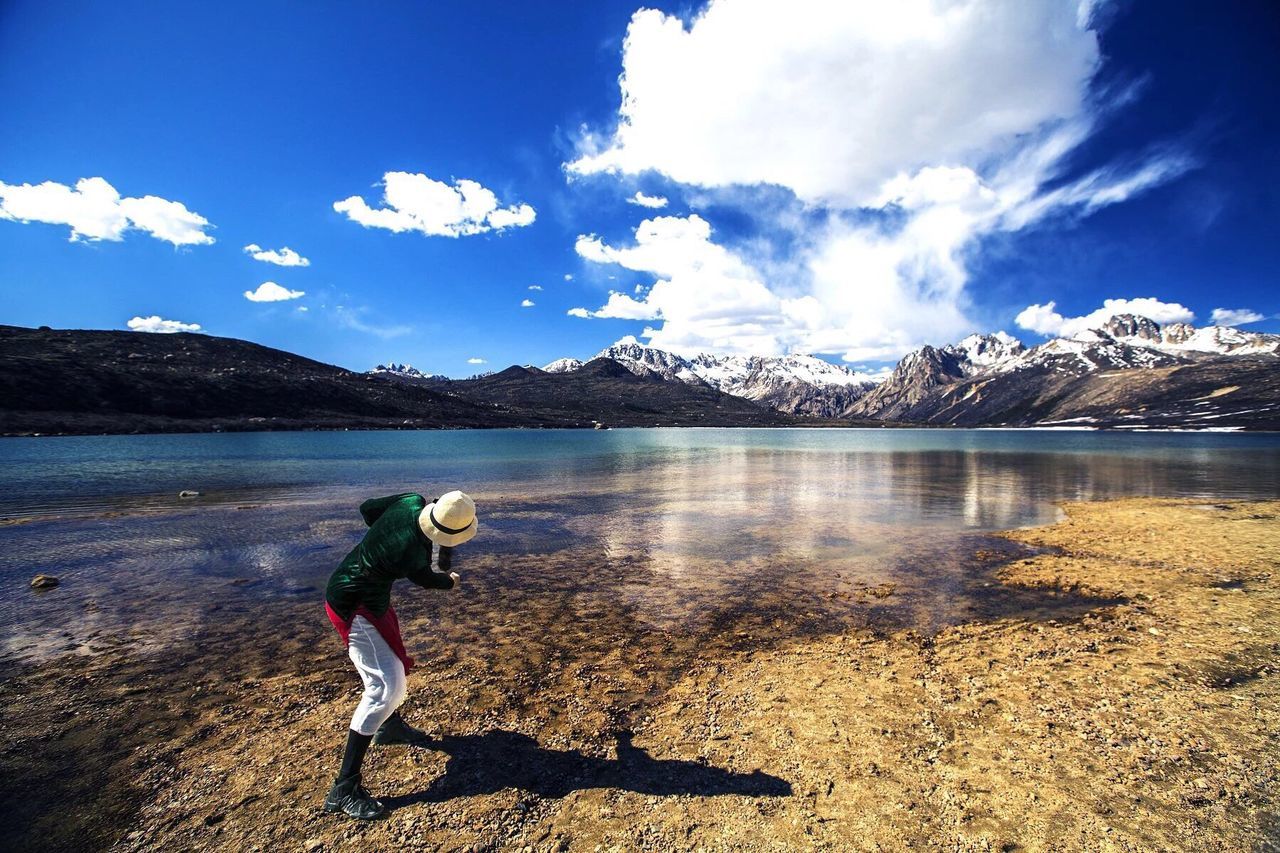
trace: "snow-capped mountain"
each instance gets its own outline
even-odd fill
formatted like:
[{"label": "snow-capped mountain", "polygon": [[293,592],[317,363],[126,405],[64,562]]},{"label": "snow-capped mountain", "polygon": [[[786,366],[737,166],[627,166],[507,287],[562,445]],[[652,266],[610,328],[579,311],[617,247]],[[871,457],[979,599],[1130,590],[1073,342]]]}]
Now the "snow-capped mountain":
[{"label": "snow-capped mountain", "polygon": [[1165,367],[1223,356],[1280,355],[1280,336],[1242,331],[1232,327],[1214,326],[1197,328],[1185,323],[1174,323],[1163,326],[1147,318],[1130,314],[1114,315],[1099,328],[1083,331],[1069,338],[1057,338],[1030,349],[1011,368],[1050,365],[1059,370],[1078,373],[1100,370]]},{"label": "snow-capped mountain", "polygon": [[694,369],[692,362],[682,357],[664,350],[642,344],[632,336],[627,336],[598,353],[594,358],[609,358],[623,365],[637,375],[657,375],[664,379],[683,381],[692,384],[706,384]]},{"label": "snow-capped mountain", "polygon": [[954,344],[943,347],[943,351],[956,356],[963,371],[967,375],[986,370],[1000,370],[1012,368],[1027,350],[1023,343],[1002,330],[988,335],[973,334]]},{"label": "snow-capped mountain", "polygon": [[[1218,326],[1199,328],[1179,323],[1164,325],[1136,315],[1116,315],[1098,327],[1029,347],[1005,332],[970,335],[954,344],[922,347],[907,354],[887,377],[864,374],[805,354],[776,357],[700,355],[686,357],[643,344],[630,336],[605,349],[592,360],[559,359],[532,373],[580,377],[587,385],[600,370],[624,371],[637,376],[687,385],[701,393],[725,393],[785,413],[824,418],[958,425],[1054,425],[1134,428],[1175,426],[1280,429],[1280,335],[1254,333]],[[382,370],[406,370],[405,366],[393,365]]]},{"label": "snow-capped mountain", "polygon": [[948,348],[937,348],[927,345],[905,355],[886,380],[853,403],[848,413],[856,417],[871,417],[888,420],[899,418],[920,402],[937,387],[955,383],[976,372],[971,365],[966,363],[960,354]]},{"label": "snow-capped mountain", "polygon": [[[1065,338],[1055,338],[1028,350],[1006,334],[967,338],[958,344],[940,348],[927,346],[906,355],[884,383],[855,403],[849,414],[856,417],[957,424],[1106,423],[1113,425],[1163,424],[1214,425],[1223,417],[1242,418],[1250,424],[1280,418],[1280,403],[1269,390],[1279,375],[1280,336],[1215,326],[1197,328],[1184,324],[1161,325],[1145,317],[1118,314],[1099,327]],[[1228,383],[1224,377],[1241,376],[1240,384]],[[1247,381],[1254,386],[1241,392]]]},{"label": "snow-capped mountain", "polygon": [[1166,351],[1236,355],[1280,353],[1280,336],[1242,331],[1234,327],[1212,326],[1197,328],[1185,323],[1173,323],[1162,326],[1146,318],[1128,314],[1112,316],[1099,332],[1109,335],[1115,340]]},{"label": "snow-capped mountain", "polygon": [[574,371],[583,366],[584,362],[574,358],[561,358],[550,363],[541,368],[544,372],[553,373],[566,373]]},{"label": "snow-capped mountain", "polygon": [[367,373],[384,375],[398,378],[418,380],[442,380],[448,378],[438,374],[427,374],[408,364],[391,362],[385,365],[379,364]]},{"label": "snow-capped mountain", "polygon": [[[595,356],[615,360],[636,375],[650,375],[694,385],[703,385],[789,413],[828,417],[839,417],[858,399],[874,387],[879,378],[830,363],[809,355],[792,355],[776,357],[699,355],[687,358],[641,343],[629,335]],[[575,359],[560,359],[545,366],[542,370],[555,373],[571,372],[580,369],[584,363]]]}]

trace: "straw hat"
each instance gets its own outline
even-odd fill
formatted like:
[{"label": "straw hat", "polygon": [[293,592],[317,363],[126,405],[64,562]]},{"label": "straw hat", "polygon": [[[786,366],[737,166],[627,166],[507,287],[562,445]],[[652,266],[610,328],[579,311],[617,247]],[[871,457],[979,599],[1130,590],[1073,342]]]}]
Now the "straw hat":
[{"label": "straw hat", "polygon": [[450,547],[462,544],[474,537],[478,528],[474,500],[464,493],[456,490],[447,493],[423,509],[418,518],[419,527],[426,537],[441,546]]}]

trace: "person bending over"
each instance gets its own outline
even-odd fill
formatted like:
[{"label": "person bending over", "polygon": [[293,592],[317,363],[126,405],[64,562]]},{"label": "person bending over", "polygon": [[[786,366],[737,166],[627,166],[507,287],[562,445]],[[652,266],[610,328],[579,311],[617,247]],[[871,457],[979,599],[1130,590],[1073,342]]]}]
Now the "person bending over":
[{"label": "person bending over", "polygon": [[[363,682],[364,692],[352,717],[340,771],[325,800],[324,810],[364,820],[379,818],[386,810],[361,784],[361,765],[370,743],[421,745],[426,739],[425,734],[404,722],[397,710],[406,695],[406,676],[415,664],[404,647],[396,614],[389,601],[392,583],[402,577],[428,589],[451,589],[460,576],[451,570],[452,549],[474,537],[478,526],[474,501],[461,491],[452,491],[431,502],[414,492],[367,500],[359,508],[369,530],[331,575],[326,590],[326,610]],[[433,546],[438,546],[438,572],[432,569]]]}]

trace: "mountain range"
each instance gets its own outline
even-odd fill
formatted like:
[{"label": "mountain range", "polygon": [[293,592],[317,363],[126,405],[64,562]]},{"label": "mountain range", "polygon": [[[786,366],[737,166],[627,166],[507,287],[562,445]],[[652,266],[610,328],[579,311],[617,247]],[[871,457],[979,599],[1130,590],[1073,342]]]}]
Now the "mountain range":
[{"label": "mountain range", "polygon": [[795,424],[798,419],[778,410],[721,391],[705,383],[670,380],[652,371],[635,371],[608,357],[597,357],[571,371],[552,372],[529,366],[512,366],[502,371],[463,380],[401,378],[402,382],[410,382],[480,405],[491,405],[513,413],[534,412],[547,419],[571,420],[608,426],[780,426]]},{"label": "mountain range", "polygon": [[448,396],[425,387],[408,386],[245,341],[193,333],[161,334],[120,331],[34,329],[0,325],[0,434],[49,434],[191,432],[254,430],[423,428],[545,425],[527,413],[518,414]]},{"label": "mountain range", "polygon": [[[605,358],[619,363],[635,374],[712,388],[727,394],[755,402],[785,413],[825,418],[845,417],[855,401],[876,386],[877,377],[832,364],[810,355],[791,355],[776,357],[698,355],[688,359],[641,343],[629,336],[596,354],[595,359]],[[560,359],[541,368],[548,373],[573,373],[582,366],[582,362],[572,359]]]},{"label": "mountain range", "polygon": [[119,331],[35,329],[0,325],[0,435],[337,429],[418,429],[433,428],[641,426],[667,425],[780,426],[794,423],[794,417],[715,390],[635,374],[609,359],[598,360],[567,376],[519,367],[471,380],[452,381],[401,365],[385,365],[370,373],[355,372],[242,340],[193,333],[161,334]]},{"label": "mountain range", "polygon": [[[945,347],[924,346],[907,354],[886,377],[860,373],[805,355],[762,357],[698,355],[687,358],[625,338],[598,354],[640,375],[710,387],[795,415],[964,426],[1104,426],[1118,428],[1186,427],[1267,429],[1280,427],[1280,337],[1219,326],[1197,328],[1181,322],[1163,325],[1144,317],[1120,313],[1094,329],[1029,347],[1004,332],[971,336]],[[575,359],[559,359],[542,368],[549,373],[573,373],[582,367]]]},{"label": "mountain range", "polygon": [[678,355],[625,338],[585,363],[564,358],[543,367],[522,366],[458,381],[393,362],[361,374],[253,343],[203,334],[34,329],[0,325],[0,434],[148,432],[289,429],[652,426],[784,426],[895,425],[1241,429],[1280,429],[1280,337],[1217,326],[1161,325],[1147,318],[1118,314],[1096,328],[1029,347],[1005,333],[969,336],[953,345],[917,348],[884,375],[863,374],[809,355],[765,356]]}]

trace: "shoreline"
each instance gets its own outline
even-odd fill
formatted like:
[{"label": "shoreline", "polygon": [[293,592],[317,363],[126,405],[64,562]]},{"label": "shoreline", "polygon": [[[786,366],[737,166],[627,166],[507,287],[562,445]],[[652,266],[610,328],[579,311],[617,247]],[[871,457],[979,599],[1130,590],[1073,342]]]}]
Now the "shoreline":
[{"label": "shoreline", "polygon": [[[1151,433],[1198,434],[1280,434],[1280,428],[1256,428],[1248,426],[1214,427],[1173,427],[1138,425],[1132,426],[988,425],[969,426],[893,421],[875,423],[852,423],[833,420],[794,423],[786,425],[706,425],[700,424],[606,425],[604,431],[639,429],[724,430],[747,429],[761,431],[780,431],[796,429],[825,429],[850,431],[911,430],[1017,432],[1077,432],[1135,434]],[[340,432],[436,432],[459,431],[597,431],[594,421],[576,425],[473,425],[441,426],[390,424],[380,426],[367,424],[330,426],[293,424],[264,428],[259,424],[238,424],[216,427],[179,427],[149,431],[0,431],[0,438],[50,438],[83,437],[291,433]]]},{"label": "shoreline", "polygon": [[[116,846],[120,849],[384,849],[398,846],[560,849],[947,847],[953,849],[1249,849],[1280,841],[1280,749],[1271,735],[1280,716],[1280,681],[1273,661],[1280,646],[1280,502],[1137,499],[1062,505],[1066,516],[1052,525],[1006,531],[1003,538],[1042,552],[996,559],[994,595],[1020,596],[1017,615],[970,619],[931,634],[871,625],[764,645],[742,632],[693,651],[653,630],[638,647],[625,636],[580,637],[566,621],[558,657],[529,660],[517,625],[492,624],[502,657],[472,661],[465,643],[437,650],[412,677],[406,717],[438,739],[437,750],[374,750],[367,769],[368,785],[397,808],[388,819],[368,826],[332,819],[318,809],[357,688],[326,627],[310,618],[269,647],[246,649],[232,638],[211,638],[207,653],[226,665],[174,670],[123,649],[37,665],[0,682],[0,767],[8,785],[40,789],[42,761],[80,761],[81,779],[61,780],[60,800],[34,824],[5,828],[32,848]],[[123,739],[112,752],[99,744],[112,735]]]}]

